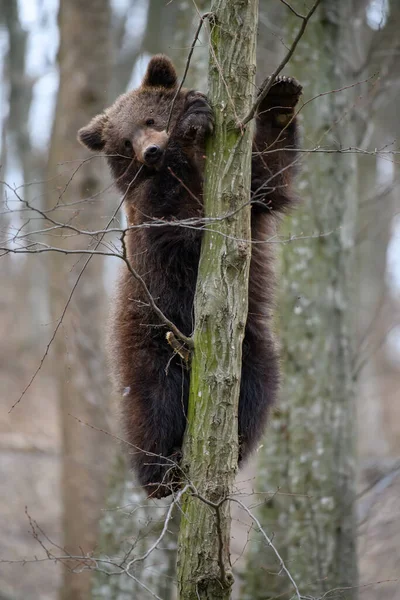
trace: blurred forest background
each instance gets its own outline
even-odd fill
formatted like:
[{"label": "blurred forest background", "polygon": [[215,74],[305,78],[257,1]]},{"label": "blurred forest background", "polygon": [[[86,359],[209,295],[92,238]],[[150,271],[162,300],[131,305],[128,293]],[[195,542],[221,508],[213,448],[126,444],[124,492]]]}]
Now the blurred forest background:
[{"label": "blurred forest background", "polygon": [[[135,540],[135,550],[144,554],[162,520],[166,504],[145,503],[127,473],[117,437],[118,404],[111,396],[104,350],[105,322],[110,293],[119,264],[115,258],[89,255],[103,248],[103,235],[83,236],[54,227],[42,237],[43,214],[60,223],[78,223],[81,229],[102,230],[119,221],[119,197],[110,185],[102,158],[81,163],[88,156],[76,141],[76,131],[124,91],[138,85],[151,55],[162,52],[172,57],[181,76],[200,15],[210,7],[205,0],[45,0],[0,0],[0,157],[1,173],[0,246],[13,249],[0,252],[0,391],[0,581],[0,600],[43,600],[88,598],[89,571],[77,576],[54,559],[63,547],[72,555],[90,552],[98,545],[109,555],[120,552],[125,542]],[[348,112],[351,139],[341,159],[348,160],[353,175],[352,192],[358,203],[355,255],[357,263],[354,302],[345,308],[356,330],[356,360],[351,369],[356,388],[357,430],[351,433],[357,444],[357,535],[361,599],[400,599],[400,248],[398,140],[400,132],[400,0],[348,0],[351,13],[342,35],[352,42],[343,53],[322,61],[322,41],[312,23],[286,73],[296,75],[304,87],[302,158],[305,173],[298,180],[299,193],[307,192],[307,175],[314,177],[312,206],[317,217],[306,231],[294,215],[284,232],[299,238],[281,246],[304,248],[302,237],[329,233],[317,219],[333,189],[340,195],[343,181],[321,167],[330,150],[345,150],[339,143],[320,143],[312,125],[327,108],[321,95],[334,89],[324,65],[331,64],[333,72],[344,68],[353,97],[337,94],[342,111]],[[258,78],[272,72],[282,57],[296,19],[283,2],[260,0]],[[165,600],[174,598],[175,525],[171,521],[169,537],[145,565],[137,565],[136,576]],[[236,598],[265,598],[265,588],[250,593],[252,532],[244,511],[235,512],[233,539]],[[272,422],[263,447],[237,478],[242,499],[249,507],[261,503],[253,489],[275,490],[280,483],[267,478],[275,428]],[[108,578],[99,574],[91,597],[121,600],[152,596],[129,577]],[[195,49],[186,85],[206,90],[207,34],[203,32]],[[301,349],[303,330],[278,306],[277,314],[284,347]],[[59,252],[26,253],[38,239],[52,246],[71,250],[85,248],[88,254],[67,256]],[[323,353],[308,356],[314,375],[321,377],[333,356]],[[311,282],[315,272],[312,260],[305,250],[297,270],[300,282],[305,272]],[[336,321],[315,324],[314,336],[329,338]],[[303,322],[313,309],[300,301],[292,313]],[[297,273],[282,267],[282,290],[288,286]],[[262,576],[268,569],[261,550],[255,545]],[[264,525],[271,534],[278,526],[271,515]],[[292,399],[282,391],[282,413]],[[107,249],[116,241],[109,236]]]}]

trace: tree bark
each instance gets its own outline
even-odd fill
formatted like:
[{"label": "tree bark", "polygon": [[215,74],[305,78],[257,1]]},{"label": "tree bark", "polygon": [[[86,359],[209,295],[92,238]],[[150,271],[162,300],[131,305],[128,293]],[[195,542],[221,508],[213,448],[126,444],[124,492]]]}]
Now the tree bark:
[{"label": "tree bark", "polygon": [[[299,189],[304,200],[284,229],[284,237],[302,236],[282,246],[282,281],[279,303],[284,377],[279,404],[272,417],[260,455],[257,484],[257,492],[270,493],[257,514],[266,530],[274,534],[273,540],[303,596],[319,598],[334,588],[346,588],[346,599],[355,598],[357,594],[356,532],[354,515],[355,477],[354,358],[355,245],[354,241],[357,215],[357,163],[355,154],[322,153],[303,154]],[[325,0],[312,19],[293,59],[290,70],[304,85],[304,102],[316,98],[302,110],[304,127],[303,147],[337,149],[354,145],[354,88],[318,97],[323,92],[339,89],[354,82],[349,71],[351,48],[348,25],[351,21],[352,2]],[[274,554],[260,538],[252,544],[244,576],[242,600],[263,600],[292,592],[290,581],[282,575]],[[300,25],[299,19],[288,11],[285,31],[292,37]],[[289,3],[300,12],[305,8],[301,0]]]},{"label": "tree bark", "polygon": [[181,600],[216,599],[230,599],[233,578],[229,559],[230,511],[228,498],[233,486],[238,456],[237,417],[241,370],[242,346],[248,306],[247,292],[250,260],[250,211],[251,153],[253,130],[252,123],[242,132],[237,122],[250,110],[254,92],[256,38],[258,15],[258,1],[214,0],[211,9],[210,63],[209,70],[209,98],[215,110],[216,124],[215,133],[208,145],[204,195],[206,217],[217,217],[238,210],[232,218],[214,223],[204,232],[195,301],[195,326],[187,427],[183,452],[188,479],[195,493],[188,493],[184,502],[179,540],[178,579]]},{"label": "tree bark", "polygon": [[[91,427],[108,430],[110,405],[104,354],[103,326],[106,296],[103,285],[104,262],[96,256],[89,261],[71,299],[52,348],[53,368],[57,382],[62,436],[62,482],[64,548],[73,556],[93,552],[97,542],[99,520],[103,504],[109,470],[109,460],[112,456],[111,438]],[[112,214],[113,205],[102,191],[105,183],[98,157],[82,163],[89,155],[77,144],[76,135],[79,128],[107,105],[107,88],[110,78],[110,13],[109,0],[61,0],[59,13],[60,45],[58,57],[60,74],[60,83],[49,155],[47,209],[58,209],[50,215],[62,222],[70,222],[85,229],[101,229],[106,223],[105,216]],[[68,302],[68,298],[86,261],[54,252],[50,268],[50,297],[52,316],[55,328]],[[87,600],[90,593],[90,571],[83,569],[79,560],[65,562],[62,596],[63,600]],[[66,231],[52,239],[55,246],[59,245],[67,249],[93,247],[94,240],[83,236],[72,236]]]}]

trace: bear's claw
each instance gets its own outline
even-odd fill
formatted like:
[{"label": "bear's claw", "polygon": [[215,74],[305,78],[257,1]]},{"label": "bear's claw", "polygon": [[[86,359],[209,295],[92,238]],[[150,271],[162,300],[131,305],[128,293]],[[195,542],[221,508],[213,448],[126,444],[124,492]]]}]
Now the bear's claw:
[{"label": "bear's claw", "polygon": [[[293,77],[289,77],[282,75],[277,76],[272,86],[262,104],[266,103],[270,106],[275,105],[280,101],[281,105],[284,106],[293,108],[297,103],[302,93],[302,85]],[[263,82],[258,95],[260,95],[261,91],[268,83],[271,77],[269,77]]]},{"label": "bear's claw", "polygon": [[199,135],[204,135],[212,133],[214,126],[214,118],[213,111],[205,94],[196,90],[190,90],[187,95],[185,104],[180,122],[178,123],[179,131],[183,134],[185,138],[191,137]]}]

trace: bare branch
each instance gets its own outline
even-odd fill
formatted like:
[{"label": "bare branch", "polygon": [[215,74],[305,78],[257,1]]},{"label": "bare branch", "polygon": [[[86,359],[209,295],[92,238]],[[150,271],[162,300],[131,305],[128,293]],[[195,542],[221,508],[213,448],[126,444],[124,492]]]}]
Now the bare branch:
[{"label": "bare branch", "polygon": [[174,96],[172,100],[169,114],[166,127],[166,132],[168,132],[169,127],[175,102],[182,88],[186,78],[194,48],[196,44],[197,40],[205,19],[209,17],[211,13],[207,12],[200,17],[200,20],[197,28],[195,34],[188,56],[186,62],[184,73],[182,79]]},{"label": "bare branch", "polygon": [[276,78],[289,61],[305,31],[308,23],[313,14],[320,3],[321,0],[316,0],[313,6],[305,17],[296,13],[299,18],[303,21],[298,33],[289,50],[281,62],[267,81],[266,85],[260,92],[257,98],[249,112],[244,118],[239,125],[243,127],[252,119],[253,119],[260,105],[267,95],[274,83]]},{"label": "bare branch", "polygon": [[157,305],[144,280],[132,266],[128,258],[125,240],[125,233],[121,237],[122,249],[123,247],[122,257],[126,264],[130,273],[141,285],[148,301],[153,310],[160,319],[173,333],[176,337],[183,341],[188,348],[192,348],[194,347],[192,338],[185,335],[178,329],[174,323],[167,318]]},{"label": "bare branch", "polygon": [[302,596],[301,596],[297,585],[285,564],[283,560],[275,546],[273,545],[272,541],[268,536],[264,530],[261,524],[257,518],[248,508],[248,507],[239,500],[235,498],[230,498],[230,500],[238,504],[250,517],[256,524],[260,532],[266,540],[267,544],[271,547],[275,554],[279,562],[282,569],[287,575],[295,590],[298,600],[302,600]]},{"label": "bare branch", "polygon": [[173,509],[174,509],[175,505],[179,503],[183,495],[189,490],[191,486],[187,483],[178,493],[172,502],[169,508],[166,516],[164,522],[163,528],[159,536],[146,552],[141,556],[131,560],[126,567],[126,571],[129,571],[130,569],[136,562],[143,561],[156,549],[158,545],[166,534],[169,522],[171,518]]}]

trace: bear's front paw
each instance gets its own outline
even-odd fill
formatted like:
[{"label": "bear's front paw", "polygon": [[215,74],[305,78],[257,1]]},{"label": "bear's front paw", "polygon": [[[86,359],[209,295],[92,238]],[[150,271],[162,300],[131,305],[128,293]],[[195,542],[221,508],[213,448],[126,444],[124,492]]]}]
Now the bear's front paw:
[{"label": "bear's front paw", "polygon": [[181,118],[178,124],[179,132],[182,135],[187,138],[195,138],[198,136],[204,136],[212,133],[214,128],[214,118],[213,111],[206,96],[203,93],[193,90],[188,92]]},{"label": "bear's front paw", "polygon": [[[275,80],[265,99],[262,102],[263,109],[268,108],[280,107],[291,108],[295,107],[302,93],[302,86],[294,77],[278,76]],[[268,84],[270,77],[269,77],[262,83],[261,90]]]}]

